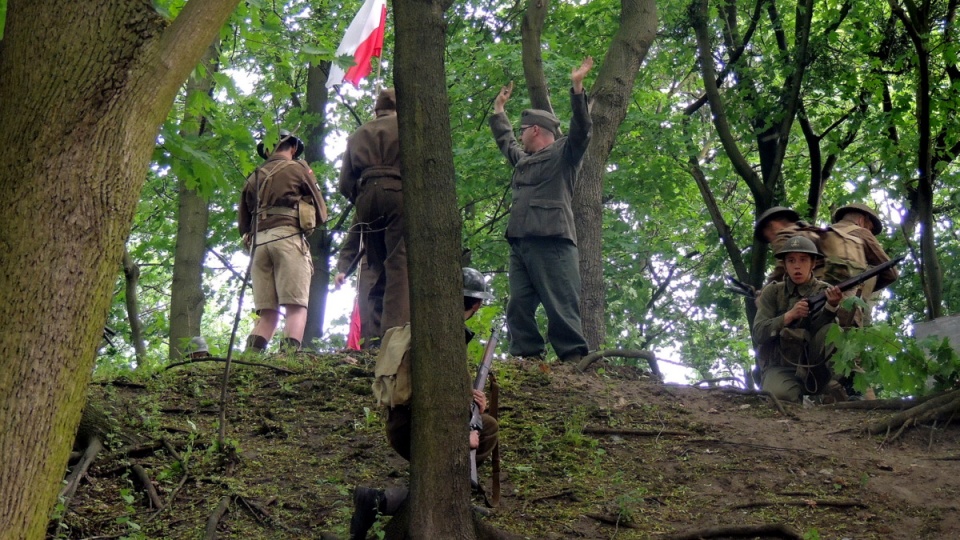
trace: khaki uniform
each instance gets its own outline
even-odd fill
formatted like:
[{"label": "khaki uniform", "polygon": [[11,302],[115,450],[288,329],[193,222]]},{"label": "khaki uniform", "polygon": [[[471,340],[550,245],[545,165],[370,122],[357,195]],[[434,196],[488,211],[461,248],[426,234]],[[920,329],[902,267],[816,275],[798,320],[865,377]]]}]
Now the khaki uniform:
[{"label": "khaki uniform", "polygon": [[255,218],[257,234],[252,273],[255,309],[278,309],[280,305],[308,306],[310,281],[313,270],[309,247],[300,229],[298,207],[304,200],[313,205],[316,223],[323,223],[326,218],[326,209],[312,170],[305,162],[274,155],[247,178],[241,196],[238,212],[238,226],[242,236],[252,233]]},{"label": "khaki uniform", "polygon": [[410,319],[410,308],[406,250],[403,235],[403,198],[400,171],[400,149],[397,116],[391,111],[381,111],[375,119],[364,124],[349,137],[339,180],[339,191],[357,206],[357,220],[361,223],[368,267],[376,279],[369,293],[372,298],[382,297],[382,314],[379,338],[388,328],[405,325]]},{"label": "khaki uniform", "polygon": [[832,376],[828,360],[833,351],[826,348],[826,334],[831,324],[836,321],[837,311],[827,303],[821,311],[806,318],[791,329],[784,324],[784,315],[798,302],[825,290],[831,285],[816,279],[799,286],[789,279],[782,282],[771,284],[764,288],[758,300],[758,311],[754,321],[753,334],[762,379],[761,388],[780,399],[797,402],[803,394],[818,394],[823,392]]},{"label": "khaki uniform", "polygon": [[575,94],[571,91],[572,118],[568,136],[559,138],[551,145],[533,154],[527,154],[516,140],[511,123],[504,112],[490,117],[491,130],[501,152],[513,168],[512,185],[512,203],[506,234],[511,247],[509,274],[510,297],[507,308],[507,323],[510,333],[510,353],[515,356],[534,356],[544,353],[545,345],[535,318],[537,306],[542,304],[547,314],[548,324],[547,336],[560,358],[574,353],[587,354],[588,347],[583,335],[579,308],[581,287],[575,222],[572,210],[572,198],[582,161],[591,136],[592,120],[588,111],[586,93]]}]

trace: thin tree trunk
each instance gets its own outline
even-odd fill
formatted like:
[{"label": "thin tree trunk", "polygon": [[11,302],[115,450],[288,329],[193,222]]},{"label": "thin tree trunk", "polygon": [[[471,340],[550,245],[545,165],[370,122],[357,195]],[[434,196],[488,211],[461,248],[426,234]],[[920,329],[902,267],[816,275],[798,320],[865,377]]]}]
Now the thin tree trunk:
[{"label": "thin tree trunk", "polygon": [[134,215],[159,126],[167,114],[176,93],[235,6],[238,0],[189,1],[172,23],[156,13],[150,3],[114,0],[80,3],[45,0],[14,0],[8,4],[4,39],[0,45],[0,149],[0,189],[1,273],[5,280],[0,292],[0,318],[7,326],[0,339],[0,490],[0,523],[7,538],[41,539],[60,487],[110,303],[112,286]]},{"label": "thin tree trunk", "polygon": [[146,349],[144,341],[138,298],[138,285],[140,274],[140,269],[128,250],[124,247],[122,262],[125,279],[125,301],[131,333],[131,340],[134,346],[137,362],[137,368],[142,367],[146,357]]},{"label": "thin tree trunk", "polygon": [[[206,252],[206,238],[209,226],[209,212],[208,203],[195,188],[191,188],[187,178],[179,178],[178,186],[177,232],[171,290],[170,314],[169,356],[172,361],[181,358],[184,346],[190,338],[201,335],[201,325],[205,304],[205,297],[203,293],[203,265]],[[206,76],[198,77],[195,72],[186,85],[186,101],[190,103],[192,94],[199,93],[211,95],[214,87],[213,74],[218,69],[219,37],[208,47],[201,62]],[[181,126],[180,134],[184,137],[202,137],[206,129],[206,119],[186,111]]]},{"label": "thin tree trunk", "polygon": [[[313,344],[323,336],[323,327],[330,273],[330,256],[332,237],[325,227],[318,224],[318,228],[308,238],[314,265],[314,273],[311,280],[306,326],[303,337],[303,347],[314,350]],[[325,111],[329,96],[326,83],[331,63],[326,62],[309,68],[307,82],[307,113],[320,119],[318,123],[310,127],[305,135],[305,158],[308,163],[322,162],[324,158],[324,143],[326,132],[326,122]],[[326,196],[325,187],[321,181],[319,188],[322,195]]]},{"label": "thin tree trunk", "polygon": [[449,117],[444,72],[445,23],[444,14],[451,4],[451,0],[394,0],[396,63],[394,73],[397,93],[404,190],[405,237],[407,245],[411,299],[413,403],[410,517],[407,537],[429,539],[475,539],[470,512],[467,431],[464,424],[470,400],[463,334],[461,271],[460,267],[461,231],[454,181],[455,176],[449,123],[431,120]]},{"label": "thin tree trunk", "polygon": [[620,26],[609,47],[590,95],[593,124],[593,134],[585,156],[574,195],[573,208],[576,219],[582,285],[581,298],[581,313],[584,335],[591,350],[596,350],[606,339],[605,286],[603,274],[602,235],[603,212],[602,197],[605,166],[621,123],[625,117],[639,70],[656,35],[657,19],[655,0],[622,0],[621,6]]}]

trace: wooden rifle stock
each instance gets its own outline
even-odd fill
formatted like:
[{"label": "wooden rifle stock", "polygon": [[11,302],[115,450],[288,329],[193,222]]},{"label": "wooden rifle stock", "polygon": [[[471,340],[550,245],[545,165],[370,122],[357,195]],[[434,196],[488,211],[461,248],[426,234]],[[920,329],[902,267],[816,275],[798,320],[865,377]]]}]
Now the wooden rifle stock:
[{"label": "wooden rifle stock", "polygon": [[[495,323],[492,329],[491,336],[485,347],[481,363],[473,384],[473,389],[483,391],[492,365],[494,353],[499,340],[500,328],[501,324]],[[479,432],[483,429],[482,416],[483,411],[479,410],[477,403],[473,400],[471,394],[471,411],[470,430]],[[470,455],[471,477],[471,484],[475,490],[480,488],[476,464],[476,449],[471,449]]]}]

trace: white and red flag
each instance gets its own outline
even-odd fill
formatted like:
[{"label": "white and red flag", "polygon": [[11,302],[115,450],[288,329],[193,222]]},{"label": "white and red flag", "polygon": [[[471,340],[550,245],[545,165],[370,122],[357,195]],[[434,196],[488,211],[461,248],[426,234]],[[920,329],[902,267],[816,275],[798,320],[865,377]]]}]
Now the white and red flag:
[{"label": "white and red flag", "polygon": [[367,76],[371,71],[371,58],[380,57],[382,50],[387,11],[386,0],[366,0],[347,29],[342,42],[336,52],[336,57],[347,56],[353,56],[355,65],[345,72],[337,65],[332,65],[326,85],[328,88],[341,84],[346,81],[358,86],[360,80]]}]

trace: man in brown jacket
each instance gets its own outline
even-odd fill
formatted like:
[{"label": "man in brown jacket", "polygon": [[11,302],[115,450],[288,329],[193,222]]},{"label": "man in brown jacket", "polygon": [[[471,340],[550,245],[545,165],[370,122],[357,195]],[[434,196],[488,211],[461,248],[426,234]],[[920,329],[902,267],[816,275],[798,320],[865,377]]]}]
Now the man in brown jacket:
[{"label": "man in brown jacket", "polygon": [[[335,288],[339,289],[345,282],[351,272],[351,265],[357,270],[357,302],[359,310],[361,349],[378,348],[381,334],[380,328],[383,309],[382,288],[378,297],[370,294],[377,283],[378,277],[368,265],[366,252],[361,253],[361,233],[359,221],[355,216],[354,222],[346,233],[340,248],[337,264],[337,273],[334,279]],[[359,255],[361,261],[355,261]]]},{"label": "man in brown jacket", "polygon": [[301,205],[311,204],[316,224],[322,224],[326,219],[326,207],[317,186],[316,179],[309,165],[297,159],[304,150],[303,142],[285,130],[280,131],[281,138],[272,152],[266,152],[262,142],[258,147],[258,153],[267,160],[248,177],[243,189],[238,212],[238,226],[245,243],[252,252],[252,277],[255,308],[259,317],[247,341],[246,350],[263,353],[278,327],[282,305],[285,318],[284,349],[299,351],[306,322],[310,283],[313,267],[309,247],[304,235],[313,232],[301,229],[300,211]]},{"label": "man in brown jacket", "polygon": [[503,87],[494,102],[494,114],[490,119],[490,126],[497,145],[513,169],[511,184],[513,199],[506,234],[510,247],[509,276],[510,296],[506,314],[510,337],[510,354],[519,357],[542,357],[546,349],[535,316],[538,305],[543,304],[548,320],[547,336],[557,355],[563,361],[576,362],[589,351],[583,334],[579,306],[581,285],[575,223],[572,208],[573,191],[590,138],[592,125],[582,80],[593,66],[593,58],[587,57],[580,66],[572,70],[570,99],[573,113],[568,137],[560,137],[559,120],[552,112],[529,108],[521,113],[518,144],[504,107],[512,92],[513,83]]},{"label": "man in brown jacket", "polygon": [[339,191],[357,207],[357,220],[361,223],[368,267],[378,277],[368,296],[383,298],[380,337],[390,328],[406,324],[410,320],[409,293],[406,250],[403,235],[403,198],[400,171],[400,151],[395,90],[385,88],[378,97],[375,106],[376,117],[362,125],[349,137],[339,179]]}]

